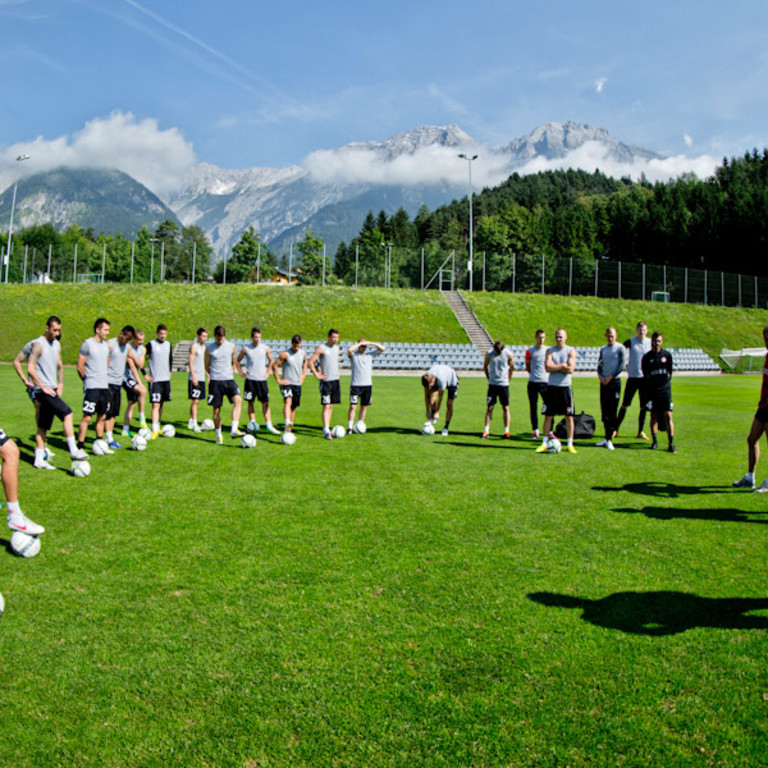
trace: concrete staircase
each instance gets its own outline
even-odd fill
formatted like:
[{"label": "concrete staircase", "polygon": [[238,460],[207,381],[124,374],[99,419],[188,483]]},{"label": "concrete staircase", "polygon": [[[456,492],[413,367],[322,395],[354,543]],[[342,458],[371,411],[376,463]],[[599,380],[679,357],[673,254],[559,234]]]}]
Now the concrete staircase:
[{"label": "concrete staircase", "polygon": [[179,342],[178,342],[174,348],[172,358],[172,370],[177,371],[183,371],[187,370],[190,350],[193,342],[190,340],[184,340]]},{"label": "concrete staircase", "polygon": [[459,291],[442,291],[442,294],[453,311],[463,329],[464,329],[471,343],[475,345],[481,354],[485,354],[493,345],[493,341],[488,333],[468,306],[461,295]]}]

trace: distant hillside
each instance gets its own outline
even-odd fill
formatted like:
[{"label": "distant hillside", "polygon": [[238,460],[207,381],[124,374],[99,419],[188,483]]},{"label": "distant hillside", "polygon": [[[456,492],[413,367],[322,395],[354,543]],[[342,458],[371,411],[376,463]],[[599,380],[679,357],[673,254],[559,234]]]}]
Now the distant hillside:
[{"label": "distant hillside", "polygon": [[[91,229],[95,233],[115,234],[121,232],[127,239],[134,239],[143,225],[153,232],[162,221],[169,220],[180,225],[177,215],[148,189],[123,172],[112,169],[83,169],[61,168],[54,171],[34,175],[19,181],[14,218],[15,229],[51,222],[61,232],[74,223],[86,230]],[[12,186],[0,195],[0,221],[9,219],[13,193]]]}]

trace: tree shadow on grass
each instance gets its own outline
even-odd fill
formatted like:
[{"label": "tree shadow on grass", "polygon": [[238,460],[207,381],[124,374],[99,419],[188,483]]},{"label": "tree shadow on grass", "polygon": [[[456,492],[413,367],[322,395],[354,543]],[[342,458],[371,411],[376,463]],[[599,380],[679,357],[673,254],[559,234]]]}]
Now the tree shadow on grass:
[{"label": "tree shadow on grass", "polygon": [[639,483],[628,483],[622,486],[593,486],[591,490],[611,492],[629,492],[643,495],[667,498],[675,498],[681,496],[720,493],[734,490],[730,484],[724,485],[681,485],[665,482],[641,482]]},{"label": "tree shadow on grass", "polygon": [[751,512],[732,508],[710,509],[689,509],[646,506],[640,509],[630,508],[615,508],[614,512],[630,514],[642,514],[649,518],[661,520],[685,519],[763,524],[768,524],[768,519],[751,519],[751,515],[764,514],[760,512]]},{"label": "tree shadow on grass", "polygon": [[747,615],[752,611],[768,611],[768,598],[707,598],[692,594],[670,591],[652,592],[618,592],[596,600],[548,592],[530,593],[528,599],[549,607],[582,609],[582,619],[596,626],[618,630],[630,634],[660,636],[676,634],[698,627],[729,629],[768,629],[768,616]]}]

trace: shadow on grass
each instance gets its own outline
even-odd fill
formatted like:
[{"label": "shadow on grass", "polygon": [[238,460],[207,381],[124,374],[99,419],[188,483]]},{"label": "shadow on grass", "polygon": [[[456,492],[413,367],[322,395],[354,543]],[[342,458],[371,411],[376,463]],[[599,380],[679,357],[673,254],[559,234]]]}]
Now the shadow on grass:
[{"label": "shadow on grass", "polygon": [[628,483],[622,486],[593,486],[592,490],[598,491],[615,492],[625,491],[642,495],[670,498],[681,496],[720,493],[734,490],[730,484],[724,485],[694,485],[690,486],[664,482],[642,482],[640,483]]},{"label": "shadow on grass", "polygon": [[768,610],[768,598],[707,598],[682,592],[660,591],[656,592],[618,592],[596,600],[548,592],[540,592],[528,594],[530,600],[549,607],[582,609],[582,619],[596,626],[618,630],[630,634],[660,636],[676,634],[698,627],[729,629],[768,629],[768,616],[746,615],[751,611]]},{"label": "shadow on grass", "polygon": [[694,509],[672,508],[647,506],[641,509],[627,508],[615,508],[613,512],[631,514],[642,514],[649,518],[661,520],[688,519],[710,521],[739,522],[761,524],[768,524],[768,519],[751,519],[751,515],[765,513],[757,512],[747,512],[733,508],[711,509]]}]

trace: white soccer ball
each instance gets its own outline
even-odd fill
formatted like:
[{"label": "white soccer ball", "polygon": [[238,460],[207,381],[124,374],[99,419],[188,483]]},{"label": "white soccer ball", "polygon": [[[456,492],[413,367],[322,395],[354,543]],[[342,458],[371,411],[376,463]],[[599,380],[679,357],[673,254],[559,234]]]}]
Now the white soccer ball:
[{"label": "white soccer ball", "polygon": [[562,445],[560,440],[556,437],[548,438],[547,444],[547,448],[548,452],[553,453],[560,453],[562,449]]},{"label": "white soccer ball", "polygon": [[5,606],[4,599],[1,593],[0,594],[0,618],[3,615]]},{"label": "white soccer ball", "polygon": [[260,425],[254,421],[250,421],[246,427],[246,431],[251,434],[257,434],[260,430]]},{"label": "white soccer ball", "polygon": [[101,438],[94,441],[92,447],[92,453],[96,456],[100,456],[107,455],[110,451],[108,444],[104,439]]},{"label": "white soccer ball", "polygon": [[422,434],[427,435],[435,435],[435,430],[434,425],[429,421],[424,423],[421,429]]},{"label": "white soccer ball", "polygon": [[281,443],[285,445],[289,445],[290,446],[295,444],[296,440],[296,435],[292,432],[283,432],[281,436]]},{"label": "white soccer ball", "polygon": [[359,434],[365,434],[367,430],[367,427],[364,421],[358,420],[354,426],[354,431]]},{"label": "white soccer ball", "polygon": [[342,425],[338,425],[332,428],[332,434],[334,438],[341,438],[345,437],[346,433],[345,429]]},{"label": "white soccer ball", "polygon": [[131,441],[131,448],[136,451],[142,451],[146,450],[147,444],[147,440],[143,437],[139,435],[135,435]]},{"label": "white soccer ball", "polygon": [[201,431],[212,431],[215,429],[215,425],[212,419],[208,418],[202,421],[201,426]]},{"label": "white soccer ball", "polygon": [[87,460],[73,460],[71,466],[71,472],[75,477],[84,478],[90,474],[91,470],[91,466]]},{"label": "white soccer ball", "polygon": [[146,440],[150,440],[152,433],[150,429],[145,427],[138,430],[137,435],[141,437]]},{"label": "white soccer ball", "polygon": [[11,547],[14,553],[20,557],[29,558],[33,557],[39,553],[41,546],[40,540],[38,536],[34,536],[18,531],[14,531],[11,537]]},{"label": "white soccer ball", "polygon": [[170,438],[174,437],[176,433],[175,428],[172,424],[164,424],[161,429],[161,434],[165,437]]},{"label": "white soccer ball", "polygon": [[242,437],[241,442],[241,447],[246,448],[256,448],[256,438],[251,434],[247,434]]}]

